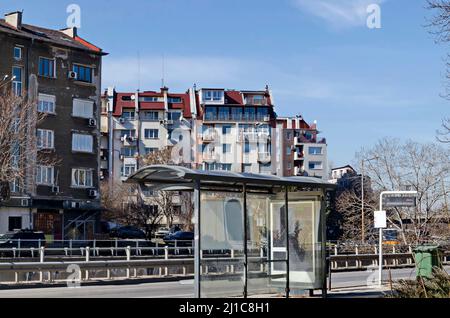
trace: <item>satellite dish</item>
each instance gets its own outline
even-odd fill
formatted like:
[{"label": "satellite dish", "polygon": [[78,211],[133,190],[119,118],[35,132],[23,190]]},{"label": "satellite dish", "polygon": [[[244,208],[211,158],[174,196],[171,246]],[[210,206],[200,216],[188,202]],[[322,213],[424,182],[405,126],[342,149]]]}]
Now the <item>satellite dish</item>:
[{"label": "satellite dish", "polygon": [[132,95],[131,97],[131,101],[132,99],[133,101],[136,99],[135,95]]}]

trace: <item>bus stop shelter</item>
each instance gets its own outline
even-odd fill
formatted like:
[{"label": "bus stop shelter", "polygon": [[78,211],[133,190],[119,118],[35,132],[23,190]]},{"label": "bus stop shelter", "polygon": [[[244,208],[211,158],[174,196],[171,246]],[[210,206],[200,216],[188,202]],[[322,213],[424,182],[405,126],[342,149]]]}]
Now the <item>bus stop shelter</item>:
[{"label": "bus stop shelter", "polygon": [[127,182],[134,183],[153,191],[189,191],[193,193],[195,238],[194,247],[195,254],[194,269],[195,296],[208,298],[219,297],[246,297],[273,294],[282,294],[287,297],[296,290],[326,289],[326,193],[336,186],[320,179],[309,177],[281,177],[270,175],[251,174],[222,171],[198,171],[179,166],[155,165],[142,168],[129,178]]}]

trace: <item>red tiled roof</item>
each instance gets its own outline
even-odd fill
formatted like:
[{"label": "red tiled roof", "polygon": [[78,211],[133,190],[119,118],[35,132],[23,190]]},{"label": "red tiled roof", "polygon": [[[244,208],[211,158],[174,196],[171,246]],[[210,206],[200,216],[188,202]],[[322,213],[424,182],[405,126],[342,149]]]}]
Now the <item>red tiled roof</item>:
[{"label": "red tiled roof", "polygon": [[225,104],[238,105],[242,105],[243,107],[244,103],[243,98],[241,92],[237,91],[225,91]]},{"label": "red tiled roof", "polygon": [[[183,118],[190,118],[192,117],[190,105],[190,97],[188,93],[179,94],[175,94],[169,93],[167,97],[181,98],[181,103],[168,103],[169,110],[174,109],[178,109],[183,111]],[[136,93],[117,93],[115,97],[115,107],[113,115],[116,116],[121,116],[124,109],[135,109],[135,100],[127,101],[123,101],[121,97],[128,96],[132,96]],[[164,102],[139,102],[140,110],[165,110]],[[139,97],[161,97],[165,96],[162,93],[150,91],[145,91],[147,92],[139,93]]]},{"label": "red tiled roof", "polygon": [[98,47],[78,36],[74,38],[67,35],[59,30],[54,30],[31,25],[26,24],[22,24],[20,29],[14,27],[8,24],[4,19],[0,19],[0,32],[4,32],[10,34],[22,37],[40,41],[52,43],[54,44],[77,49],[85,50],[104,55],[108,54],[101,51],[103,50]]}]

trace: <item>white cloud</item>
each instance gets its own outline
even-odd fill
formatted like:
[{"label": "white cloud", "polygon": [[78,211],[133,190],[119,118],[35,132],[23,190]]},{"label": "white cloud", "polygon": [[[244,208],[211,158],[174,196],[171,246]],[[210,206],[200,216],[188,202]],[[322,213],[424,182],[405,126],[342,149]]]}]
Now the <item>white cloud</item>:
[{"label": "white cloud", "polygon": [[372,4],[380,4],[386,1],[384,0],[292,0],[294,5],[295,6],[302,11],[320,18],[330,25],[336,28],[364,26],[366,23],[368,15],[367,11],[367,7]]}]

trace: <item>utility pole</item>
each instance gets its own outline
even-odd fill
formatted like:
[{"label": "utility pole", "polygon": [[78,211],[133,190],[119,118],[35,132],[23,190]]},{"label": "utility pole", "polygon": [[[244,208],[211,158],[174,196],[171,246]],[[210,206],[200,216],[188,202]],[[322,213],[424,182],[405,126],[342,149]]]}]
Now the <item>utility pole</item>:
[{"label": "utility pole", "polygon": [[365,241],[365,224],[364,205],[364,159],[362,159],[361,164],[361,195],[362,199],[361,206],[361,242],[364,243]]},{"label": "utility pole", "polygon": [[114,175],[113,167],[114,151],[114,147],[113,143],[114,139],[114,129],[113,125],[114,125],[113,119],[114,103],[114,87],[109,87],[107,92],[108,96],[107,108],[108,118],[108,167],[109,175],[108,180],[109,188],[109,192],[111,196],[113,195]]}]

